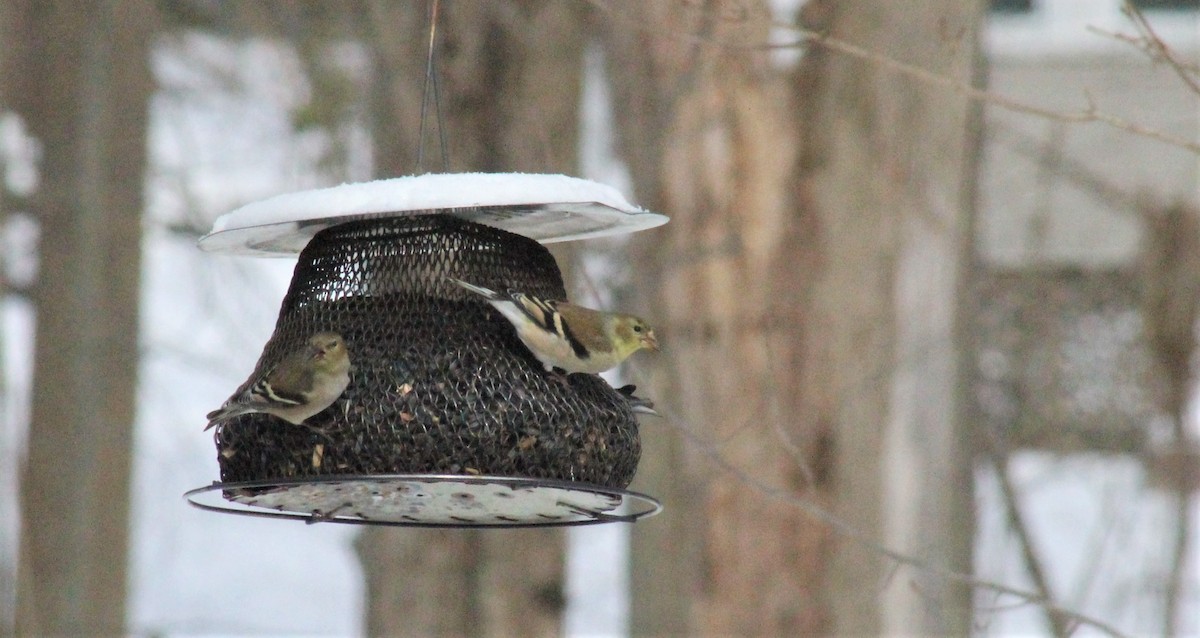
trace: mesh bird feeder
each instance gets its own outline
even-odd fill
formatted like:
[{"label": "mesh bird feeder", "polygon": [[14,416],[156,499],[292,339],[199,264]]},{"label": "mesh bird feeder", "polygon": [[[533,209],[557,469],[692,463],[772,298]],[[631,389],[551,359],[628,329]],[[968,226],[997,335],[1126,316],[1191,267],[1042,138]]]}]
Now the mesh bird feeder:
[{"label": "mesh bird feeder", "polygon": [[541,243],[628,232],[661,225],[667,218],[631,207],[616,191],[589,181],[553,175],[463,174],[408,177],[285,195],[250,205],[222,217],[200,244],[205,250],[245,254],[300,254],[274,330],[250,378],[259,377],[321,330],[341,333],[353,364],[349,386],[337,402],[299,426],[259,412],[237,416],[219,425],[215,435],[221,481],[188,493],[189,501],[201,508],[267,516],[366,524],[445,526],[561,525],[633,520],[659,511],[654,499],[627,491],[641,452],[632,398],[595,375],[558,376],[547,372],[518,339],[512,327],[482,299],[447,280],[453,277],[498,290],[514,288],[548,299],[567,298],[557,263]]}]

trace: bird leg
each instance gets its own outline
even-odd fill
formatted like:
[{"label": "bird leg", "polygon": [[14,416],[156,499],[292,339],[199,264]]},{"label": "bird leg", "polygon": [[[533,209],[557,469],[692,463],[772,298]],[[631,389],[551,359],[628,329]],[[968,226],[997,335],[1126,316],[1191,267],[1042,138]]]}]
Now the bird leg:
[{"label": "bird leg", "polygon": [[569,374],[566,370],[559,368],[547,366],[550,378],[559,383],[565,388],[570,388]]}]

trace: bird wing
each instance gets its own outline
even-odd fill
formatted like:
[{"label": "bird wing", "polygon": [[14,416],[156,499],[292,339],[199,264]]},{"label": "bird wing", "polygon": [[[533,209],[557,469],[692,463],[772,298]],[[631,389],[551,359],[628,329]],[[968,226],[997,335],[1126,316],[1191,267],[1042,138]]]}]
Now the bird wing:
[{"label": "bird wing", "polygon": [[[284,360],[288,365],[281,363],[257,381],[249,392],[256,397],[261,397],[264,401],[277,404],[300,405],[308,401],[304,388],[311,390],[313,383],[314,371],[311,365],[304,365],[311,354],[306,350],[288,357],[299,360],[292,361]],[[285,387],[294,390],[284,390]]]},{"label": "bird wing", "polygon": [[573,342],[572,346],[579,356],[601,354],[607,354],[613,351],[613,344],[604,326],[605,314],[599,311],[567,303],[561,303],[554,306],[563,326],[572,328],[568,339]]},{"label": "bird wing", "polygon": [[588,358],[592,351],[586,343],[580,339],[576,331],[572,329],[572,323],[570,319],[564,316],[563,311],[575,308],[569,304],[544,300],[521,293],[509,293],[516,306],[530,318],[537,327],[550,333],[567,342],[576,356],[582,359]]}]

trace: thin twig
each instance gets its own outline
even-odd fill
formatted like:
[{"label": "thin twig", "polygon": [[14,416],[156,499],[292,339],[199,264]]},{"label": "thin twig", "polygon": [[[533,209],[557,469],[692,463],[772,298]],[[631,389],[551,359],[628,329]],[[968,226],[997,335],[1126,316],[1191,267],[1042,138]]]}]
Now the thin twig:
[{"label": "thin twig", "polygon": [[791,490],[767,484],[728,461],[713,444],[699,436],[684,419],[679,418],[676,410],[665,405],[660,411],[669,423],[680,432],[684,439],[715,465],[758,493],[770,499],[796,508],[867,550],[883,556],[899,565],[903,565],[928,574],[963,584],[974,589],[986,590],[1018,598],[1024,603],[1038,606],[1064,622],[1065,635],[1071,635],[1074,626],[1087,625],[1116,638],[1128,635],[1107,622],[1061,606],[1041,593],[1028,591],[995,582],[977,578],[892,549],[882,544],[871,536],[824,507]]},{"label": "thin twig", "polygon": [[1153,60],[1165,62],[1194,93],[1200,96],[1200,85],[1194,76],[1194,71],[1187,69],[1185,64],[1176,58],[1172,50],[1157,34],[1150,23],[1140,9],[1130,1],[1126,0],[1123,4],[1123,10],[1133,23],[1140,33],[1145,45],[1143,49]]},{"label": "thin twig", "polygon": [[947,88],[969,99],[976,100],[1014,112],[1070,123],[1100,123],[1167,144],[1180,147],[1200,154],[1200,143],[1180,139],[1161,131],[1100,111],[1087,95],[1088,108],[1071,112],[1063,112],[1026,103],[963,83],[947,76],[938,74],[918,66],[908,64],[844,41],[797,27],[795,30],[805,37],[806,41],[782,45],[766,45],[770,48],[793,48],[803,46],[810,40],[832,50],[874,63],[879,67],[927,84]]},{"label": "thin twig", "polygon": [[[1054,176],[1062,178],[1094,198],[1097,203],[1113,208],[1116,212],[1141,218],[1142,214],[1139,199],[1136,195],[1117,186],[1083,163],[1067,155],[1060,154],[1055,159]],[[1032,161],[1036,161],[1043,155],[1039,148],[1044,142],[1000,121],[991,121],[988,125],[989,142],[998,144]]]},{"label": "thin twig", "polygon": [[904,76],[925,84],[949,89],[969,99],[985,103],[1010,111],[1038,117],[1072,123],[1100,123],[1142,137],[1200,154],[1200,143],[1179,138],[1157,129],[1151,128],[1099,110],[1090,101],[1086,109],[1064,112],[1019,101],[916,66],[827,35],[794,25],[780,25],[799,35],[802,39],[795,42],[776,44],[769,43],[747,44],[700,37],[694,34],[671,32],[660,25],[645,24],[620,14],[608,4],[594,0],[587,0],[595,7],[621,20],[633,28],[653,33],[657,37],[693,41],[721,48],[748,50],[771,50],[804,48],[816,43],[829,50],[872,63],[879,68]]},{"label": "thin twig", "polygon": [[[1008,471],[1008,457],[1004,451],[995,451],[991,456],[999,485],[1008,524],[1017,540],[1025,567],[1039,595],[1047,602],[1053,601],[1049,585],[1035,548]],[[1065,638],[1069,633],[1064,617],[1053,609],[1056,605],[1049,604],[1042,606],[1045,613],[1045,618],[1056,638]]]},{"label": "thin twig", "polygon": [[[1146,55],[1151,57],[1152,61],[1158,62],[1163,61],[1155,57],[1156,47],[1143,36],[1136,36],[1120,32],[1112,31],[1091,25],[1087,25],[1085,29],[1094,34],[1111,39],[1121,44],[1131,46]],[[1200,74],[1200,65],[1182,60],[1172,56],[1179,69],[1191,74]]]},{"label": "thin twig", "polygon": [[1186,578],[1186,567],[1191,527],[1191,495],[1185,486],[1179,486],[1174,495],[1175,505],[1175,525],[1172,549],[1172,560],[1164,594],[1164,636],[1177,636],[1179,631],[1179,608]]},{"label": "thin twig", "polygon": [[764,483],[754,476],[735,466],[672,414],[664,412],[667,418],[689,443],[718,467],[757,492],[771,499],[797,508],[813,518],[825,524],[858,545],[898,563],[926,573],[964,584],[972,588],[988,590],[1018,598],[1028,603],[1038,605],[1067,621],[1092,627],[1111,636],[1122,637],[1127,635],[1105,621],[1062,607],[1040,594],[995,582],[976,578],[903,553],[885,546],[867,534],[825,508],[786,489]]}]

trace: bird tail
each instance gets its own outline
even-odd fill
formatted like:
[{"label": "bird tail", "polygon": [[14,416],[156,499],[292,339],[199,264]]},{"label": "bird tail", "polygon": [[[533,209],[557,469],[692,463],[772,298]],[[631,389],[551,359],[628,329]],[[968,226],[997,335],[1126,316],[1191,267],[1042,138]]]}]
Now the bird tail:
[{"label": "bird tail", "polygon": [[627,401],[632,412],[636,414],[644,414],[657,417],[662,418],[661,414],[655,410],[653,402],[649,399],[635,395],[636,386],[629,384],[617,389],[620,394],[624,396]]},{"label": "bird tail", "polygon": [[489,301],[501,300],[502,296],[498,293],[490,289],[475,285],[462,280],[447,276],[446,279],[454,283],[467,290],[482,296]]},{"label": "bird tail", "polygon": [[221,422],[248,412],[243,406],[233,403],[222,406],[222,407],[207,414],[208,423],[204,429],[206,431],[210,429]]}]

